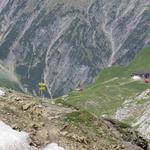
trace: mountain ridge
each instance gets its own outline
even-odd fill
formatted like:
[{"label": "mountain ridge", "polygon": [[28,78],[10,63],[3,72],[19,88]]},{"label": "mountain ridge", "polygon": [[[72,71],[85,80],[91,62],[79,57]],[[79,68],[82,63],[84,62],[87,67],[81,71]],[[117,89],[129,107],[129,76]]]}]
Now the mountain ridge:
[{"label": "mountain ridge", "polygon": [[10,70],[15,71],[20,78],[22,86],[28,85],[28,91],[38,94],[37,83],[42,80],[47,86],[48,92],[52,94],[55,97],[62,95],[76,88],[79,83],[84,87],[88,84],[92,82],[93,78],[104,68],[113,64],[128,65],[142,48],[150,42],[149,31],[150,29],[149,24],[150,20],[149,14],[150,10],[149,6],[150,2],[145,0],[142,2],[139,0],[132,1],[132,0],[127,1],[119,0],[91,0],[87,1],[83,0],[73,1],[64,0],[60,1],[50,1],[46,0],[42,1],[20,0],[15,1],[11,0],[2,0],[0,7],[0,58],[5,62],[6,68],[10,66]]}]

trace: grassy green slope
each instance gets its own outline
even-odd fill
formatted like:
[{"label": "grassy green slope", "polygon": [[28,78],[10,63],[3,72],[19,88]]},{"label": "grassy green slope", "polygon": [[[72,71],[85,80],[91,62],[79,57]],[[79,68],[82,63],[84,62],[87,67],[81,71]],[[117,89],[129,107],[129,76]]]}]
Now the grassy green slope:
[{"label": "grassy green slope", "polygon": [[98,116],[104,114],[110,115],[114,113],[118,107],[120,107],[123,102],[127,99],[131,99],[133,98],[139,93],[148,88],[150,88],[150,84],[145,84],[144,81],[136,81],[132,80],[130,76],[132,72],[137,71],[150,71],[150,64],[149,60],[150,52],[150,45],[142,50],[129,66],[125,68],[121,67],[112,67],[102,70],[93,83],[81,92],[74,92],[70,93],[68,98],[64,100],[60,98],[58,101],[59,103],[60,101],[66,105],[70,105],[74,107],[89,111],[89,112]]}]

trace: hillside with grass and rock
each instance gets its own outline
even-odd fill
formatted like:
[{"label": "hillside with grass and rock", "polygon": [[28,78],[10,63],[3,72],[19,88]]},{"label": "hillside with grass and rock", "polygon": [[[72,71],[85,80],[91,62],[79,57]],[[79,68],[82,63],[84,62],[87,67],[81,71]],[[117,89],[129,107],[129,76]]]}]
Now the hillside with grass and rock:
[{"label": "hillside with grass and rock", "polygon": [[[47,145],[51,143],[57,143],[66,150],[78,150],[76,149],[85,150],[119,150],[143,150],[141,149],[147,150],[148,146],[148,141],[141,137],[141,135],[127,124],[116,121],[111,119],[107,119],[96,117],[91,114],[87,111],[78,110],[70,107],[65,107],[60,104],[55,104],[46,99],[43,101],[40,97],[35,97],[21,93],[16,92],[8,89],[0,88],[3,93],[0,97],[0,120],[2,121],[18,132],[23,131],[29,134],[28,143],[30,146],[31,150],[37,150],[41,149]],[[2,148],[1,146],[3,138],[1,136],[0,148]],[[7,145],[3,144],[3,148],[7,149]],[[1,123],[0,124],[0,133],[1,131]],[[5,141],[4,143],[9,144]],[[47,150],[52,150],[51,148]],[[11,137],[11,131],[10,134]]]},{"label": "hillside with grass and rock", "polygon": [[107,68],[101,71],[101,73],[96,77],[94,82],[85,89],[79,92],[75,90],[65,97],[61,97],[56,100],[68,106],[72,106],[79,109],[86,110],[92,114],[98,116],[114,118],[121,121],[128,123],[132,126],[136,128],[141,134],[150,139],[150,132],[149,125],[150,121],[149,118],[150,110],[149,112],[150,102],[150,83],[145,83],[144,79],[138,80],[139,81],[131,79],[131,74],[138,71],[143,72],[150,72],[150,65],[149,61],[150,51],[150,46],[148,46],[142,50],[128,67],[115,67],[115,66]]},{"label": "hillside with grass and rock", "polygon": [[149,117],[150,113],[150,76],[146,81],[144,76],[137,76],[134,80],[133,74],[150,72],[150,64],[149,60],[150,52],[150,19],[150,0],[44,0],[0,0],[0,150],[55,150],[49,147],[59,147],[59,150],[145,150],[149,150],[150,136],[150,121]]}]

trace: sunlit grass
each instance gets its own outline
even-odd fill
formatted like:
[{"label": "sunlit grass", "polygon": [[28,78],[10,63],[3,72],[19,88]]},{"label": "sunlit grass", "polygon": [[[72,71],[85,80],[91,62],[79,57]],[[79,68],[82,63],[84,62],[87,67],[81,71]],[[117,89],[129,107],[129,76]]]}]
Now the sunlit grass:
[{"label": "sunlit grass", "polygon": [[139,81],[135,81],[131,79],[131,76],[132,72],[139,71],[149,71],[150,73],[150,63],[149,59],[150,53],[150,46],[148,46],[139,53],[138,55],[128,67],[115,67],[115,66],[102,70],[101,72],[96,78],[94,82],[81,92],[77,92],[75,91],[70,93],[68,98],[64,101],[59,98],[59,103],[60,101],[66,105],[72,106],[83,110],[86,110],[91,113],[98,116],[105,114],[109,116],[110,115],[111,115],[115,112],[118,107],[120,107],[125,100],[133,98],[139,93],[140,93],[146,89],[150,88],[150,84],[145,84],[143,80]]}]

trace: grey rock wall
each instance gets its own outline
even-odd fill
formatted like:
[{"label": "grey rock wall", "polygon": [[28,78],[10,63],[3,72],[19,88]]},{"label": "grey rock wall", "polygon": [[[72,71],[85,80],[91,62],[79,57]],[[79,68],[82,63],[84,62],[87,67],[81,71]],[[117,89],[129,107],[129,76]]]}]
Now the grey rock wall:
[{"label": "grey rock wall", "polygon": [[0,0],[0,59],[5,63],[5,67],[9,68],[10,72],[17,72],[23,86],[26,84],[30,92],[37,92],[37,84],[40,80],[46,83],[49,95],[51,92],[53,97],[59,96],[73,89],[75,89],[78,84],[85,86],[90,83],[102,68],[115,64],[124,65],[128,65],[139,51],[150,42],[150,0],[75,0]]}]

